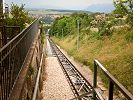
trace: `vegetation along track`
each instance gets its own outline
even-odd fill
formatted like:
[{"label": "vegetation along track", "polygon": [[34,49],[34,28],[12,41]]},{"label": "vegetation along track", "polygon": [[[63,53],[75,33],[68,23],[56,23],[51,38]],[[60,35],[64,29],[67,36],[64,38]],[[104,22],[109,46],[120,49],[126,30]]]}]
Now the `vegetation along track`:
[{"label": "vegetation along track", "polygon": [[[75,67],[67,58],[54,43],[50,38],[49,41],[52,49],[53,55],[55,55],[58,59],[59,62],[66,77],[73,93],[74,93],[75,98],[71,99],[74,100],[91,100],[93,99],[92,96],[93,98],[92,93],[93,89],[91,85],[84,77]],[[99,100],[101,100],[98,97],[96,98]]]}]

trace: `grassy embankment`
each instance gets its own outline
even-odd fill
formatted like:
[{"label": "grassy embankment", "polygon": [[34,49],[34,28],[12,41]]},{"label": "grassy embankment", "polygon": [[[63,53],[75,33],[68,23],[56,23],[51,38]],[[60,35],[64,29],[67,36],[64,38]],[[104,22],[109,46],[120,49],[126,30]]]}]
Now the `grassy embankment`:
[{"label": "grassy embankment", "polygon": [[[119,29],[115,30],[111,36],[106,36],[101,39],[97,39],[95,35],[95,33],[93,33],[93,35],[89,32],[82,32],[81,30],[80,37],[80,47],[77,51],[76,48],[76,34],[74,34],[64,37],[63,39],[54,37],[53,40],[65,50],[66,50],[68,54],[72,56],[78,61],[84,64],[89,66],[92,70],[93,68],[93,63],[94,59],[98,59],[115,77],[116,78],[131,92],[133,93],[133,40],[133,29],[132,31],[124,28]],[[103,76],[101,76],[104,82],[107,82]]]}]

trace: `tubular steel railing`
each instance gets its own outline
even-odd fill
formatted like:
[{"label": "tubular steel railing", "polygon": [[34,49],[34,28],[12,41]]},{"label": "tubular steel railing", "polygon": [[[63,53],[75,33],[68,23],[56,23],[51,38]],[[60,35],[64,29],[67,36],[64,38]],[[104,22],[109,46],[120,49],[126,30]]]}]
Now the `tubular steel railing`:
[{"label": "tubular steel railing", "polygon": [[108,79],[109,81],[109,89],[108,100],[113,100],[113,98],[114,86],[118,87],[117,88],[125,97],[126,98],[129,100],[133,100],[133,95],[121,84],[108,72],[98,60],[95,60],[94,63],[94,70],[93,85],[93,89],[94,87],[93,92],[93,96],[94,100],[96,100],[96,98],[97,96],[102,98],[101,94],[99,92],[98,94],[97,87],[97,68],[101,68],[100,69]]},{"label": "tubular steel railing", "polygon": [[29,27],[25,29],[20,33],[16,36],[10,41],[0,49],[0,100],[8,100],[9,97],[11,93],[17,78],[18,78],[18,76],[24,61],[30,47],[35,37],[36,32],[37,34],[38,28],[38,20],[35,20]]},{"label": "tubular steel railing", "polygon": [[4,46],[6,44],[19,33],[20,33],[20,26],[9,26],[3,25],[5,26],[0,26],[0,32],[1,34],[0,41],[1,39],[0,44],[0,48]]}]

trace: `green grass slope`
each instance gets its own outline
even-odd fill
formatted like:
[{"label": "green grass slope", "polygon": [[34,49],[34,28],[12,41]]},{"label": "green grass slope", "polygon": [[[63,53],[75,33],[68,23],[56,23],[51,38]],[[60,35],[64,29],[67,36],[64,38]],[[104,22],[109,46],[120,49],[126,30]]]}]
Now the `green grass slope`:
[{"label": "green grass slope", "polygon": [[[133,41],[132,43],[133,37],[133,31],[128,31],[127,29],[123,28],[119,29],[118,29],[110,36],[106,36],[101,39],[98,39],[94,36],[88,33],[82,32],[80,34],[80,46],[78,50],[76,48],[76,34],[68,35],[62,39],[63,38],[59,38],[53,37],[53,40],[65,50],[67,51],[69,55],[73,56],[76,60],[86,65],[90,66],[91,69],[93,69],[93,63],[94,59],[98,59],[109,71],[117,80],[121,83],[133,94]],[[107,81],[105,80],[103,78],[103,81]]]}]

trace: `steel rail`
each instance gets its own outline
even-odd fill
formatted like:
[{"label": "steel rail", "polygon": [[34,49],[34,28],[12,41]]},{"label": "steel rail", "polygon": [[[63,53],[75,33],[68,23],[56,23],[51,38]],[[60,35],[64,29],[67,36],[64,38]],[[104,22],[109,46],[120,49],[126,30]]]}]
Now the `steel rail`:
[{"label": "steel rail", "polygon": [[[65,74],[67,79],[68,79],[68,82],[71,87],[73,93],[75,97],[79,96],[78,92],[77,92],[75,87],[74,86],[74,85],[68,75],[65,69],[64,68],[62,63],[59,64],[62,66],[62,69],[64,73]],[[57,56],[59,63],[60,61],[58,57],[58,55],[54,47],[52,46],[55,46],[52,41],[49,40],[51,48],[52,48],[52,53]]]},{"label": "steel rail", "polygon": [[[92,100],[93,98],[92,99],[92,94],[91,92],[93,91],[93,87],[92,86],[85,78],[76,68],[68,59],[60,50],[54,43],[51,39],[48,39],[49,41],[54,54],[55,54],[58,59],[58,60],[60,64],[67,79],[73,93],[74,93],[75,99],[80,100]],[[77,79],[74,81],[73,78]]]},{"label": "steel rail", "polygon": [[[96,59],[94,62],[94,68],[93,87],[84,77],[76,68],[69,60],[61,51],[54,42],[50,39],[49,40],[49,41],[53,51],[53,55],[54,53],[58,59],[59,62],[67,78],[71,88],[74,94],[75,98],[71,99],[72,100],[76,99],[77,100],[105,100],[97,87],[97,67],[100,68],[105,75],[109,80],[110,84],[109,82],[109,91],[108,100],[113,100],[113,89],[114,91],[113,87],[116,86],[119,91],[121,91],[122,94],[129,100],[133,100],[133,95],[121,84],[103,67],[101,63],[99,63]],[[77,83],[76,85],[71,78],[71,74],[69,72],[70,70],[74,76],[75,75],[74,77],[79,78],[83,81],[84,81],[84,85],[78,84],[79,87],[80,85],[80,89],[77,89]],[[91,95],[93,91],[93,95],[91,98]],[[85,90],[83,91],[81,93],[81,90]],[[69,71],[68,70],[69,68]]]}]

